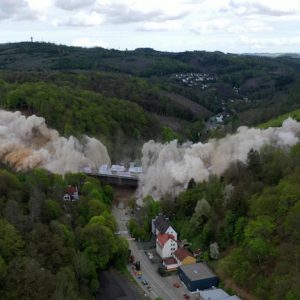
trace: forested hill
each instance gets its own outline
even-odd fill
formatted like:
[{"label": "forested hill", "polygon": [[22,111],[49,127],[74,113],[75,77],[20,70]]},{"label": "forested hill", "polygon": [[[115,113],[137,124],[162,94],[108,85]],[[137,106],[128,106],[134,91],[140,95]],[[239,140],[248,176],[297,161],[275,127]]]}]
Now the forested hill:
[{"label": "forested hill", "polygon": [[241,297],[245,299],[278,300],[300,300],[300,266],[299,262],[300,254],[300,191],[299,187],[300,177],[300,143],[289,149],[280,149],[269,146],[264,147],[260,152],[254,151],[249,151],[247,165],[240,162],[231,165],[221,178],[212,177],[209,181],[192,185],[175,200],[166,199],[161,202],[162,210],[172,221],[181,239],[187,239],[191,244],[191,250],[201,249],[203,259],[209,262],[224,281],[226,287],[234,287],[233,282],[251,293],[253,297]]},{"label": "forested hill", "polygon": [[192,51],[179,53],[161,52],[146,48],[137,49],[133,51],[122,51],[99,48],[84,48],[42,43],[21,42],[0,45],[0,87],[1,107],[13,110],[20,110],[27,114],[34,113],[44,117],[51,127],[57,128],[64,135],[86,133],[103,139],[113,156],[136,157],[135,149],[150,138],[168,140],[178,136],[182,140],[196,141],[216,134],[206,130],[211,128],[204,125],[211,118],[214,125],[217,116],[222,118],[221,126],[213,126],[213,129],[221,130],[223,134],[234,129],[240,125],[256,125],[300,107],[300,59],[291,57],[282,57],[272,58],[246,55],[226,54],[219,52]]},{"label": "forested hill", "polygon": [[274,59],[267,57],[248,55],[226,54],[218,51],[214,52],[198,51],[174,52],[166,52],[156,51],[150,48],[139,48],[132,51],[123,51],[111,49],[106,49],[98,47],[92,48],[73,47],[48,43],[30,42],[23,42],[19,43],[0,44],[0,68],[7,70],[37,71],[50,70],[90,70],[107,71],[123,73],[146,77],[156,75],[161,75],[172,74],[178,72],[213,72],[222,73],[240,70],[251,66],[255,70],[265,68],[265,71],[274,71],[281,68],[281,75],[288,73],[287,63],[298,59],[298,57],[284,56],[277,57]]},{"label": "forested hill", "polygon": [[[119,268],[124,268],[127,262],[128,248],[127,240],[114,234],[117,229],[116,222],[110,211],[113,199],[113,194],[111,186],[100,186],[98,181],[80,174],[69,174],[63,177],[49,173],[43,170],[36,170],[25,173],[15,173],[0,167],[0,299],[86,299],[94,299],[99,285],[98,273],[109,266],[113,265]],[[80,200],[74,202],[61,200],[69,185],[76,185],[80,191]]]}]

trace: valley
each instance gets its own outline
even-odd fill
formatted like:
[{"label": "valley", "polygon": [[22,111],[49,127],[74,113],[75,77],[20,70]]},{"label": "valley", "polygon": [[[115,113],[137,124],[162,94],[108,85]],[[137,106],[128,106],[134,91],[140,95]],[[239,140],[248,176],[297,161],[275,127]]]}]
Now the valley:
[{"label": "valley", "polygon": [[[296,56],[241,55],[228,53],[200,51],[167,52],[144,48],[124,51],[100,48],[84,48],[40,42],[0,43],[0,280],[0,299],[95,299],[99,293],[112,293],[105,286],[116,286],[116,296],[143,297],[170,299],[197,298],[180,283],[177,274],[163,277],[156,271],[167,272],[161,264],[152,264],[141,245],[153,242],[152,220],[162,213],[168,219],[178,234],[178,243],[184,241],[185,250],[192,253],[197,262],[207,265],[220,279],[219,287],[232,296],[236,294],[244,299],[296,300],[300,298],[299,239],[300,122],[300,59]],[[141,264],[141,268],[148,285],[136,276],[129,261],[129,251]],[[122,276],[137,280],[122,291]],[[124,166],[143,169],[125,169]]]}]

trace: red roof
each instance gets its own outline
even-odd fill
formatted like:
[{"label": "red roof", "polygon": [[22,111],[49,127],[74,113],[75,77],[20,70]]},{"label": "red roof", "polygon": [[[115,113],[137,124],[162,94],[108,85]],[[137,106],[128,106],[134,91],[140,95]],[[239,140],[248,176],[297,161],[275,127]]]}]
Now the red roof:
[{"label": "red roof", "polygon": [[163,261],[166,265],[170,265],[177,264],[177,261],[172,257],[167,258],[163,259]]},{"label": "red roof", "polygon": [[171,234],[158,234],[157,238],[159,243],[162,248],[168,240],[171,239],[175,241],[175,239],[173,235]]},{"label": "red roof", "polygon": [[67,191],[68,194],[72,195],[76,193],[77,191],[77,187],[75,186],[68,186]]},{"label": "red roof", "polygon": [[178,248],[173,254],[179,261],[183,261],[185,258],[191,256],[189,257],[193,257],[193,256],[189,251],[184,248],[180,247],[182,248]]}]

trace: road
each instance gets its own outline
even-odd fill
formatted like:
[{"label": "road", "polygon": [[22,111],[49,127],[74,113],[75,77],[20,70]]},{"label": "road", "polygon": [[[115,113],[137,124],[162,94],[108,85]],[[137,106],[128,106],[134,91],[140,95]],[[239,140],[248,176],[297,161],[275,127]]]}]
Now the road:
[{"label": "road", "polygon": [[[145,254],[143,250],[138,249],[135,241],[129,240],[129,246],[134,257],[141,262],[141,269],[143,276],[149,283],[152,289],[151,293],[137,280],[138,283],[149,296],[153,299],[160,297],[165,300],[176,300],[183,299],[183,295],[178,292],[166,279],[160,276],[157,272],[157,265],[151,263],[148,258]],[[129,217],[125,214],[126,210],[114,206],[113,213],[118,223],[119,229],[123,237],[130,238],[129,234],[127,232],[126,224],[129,219]],[[128,270],[132,271],[129,265]]]}]

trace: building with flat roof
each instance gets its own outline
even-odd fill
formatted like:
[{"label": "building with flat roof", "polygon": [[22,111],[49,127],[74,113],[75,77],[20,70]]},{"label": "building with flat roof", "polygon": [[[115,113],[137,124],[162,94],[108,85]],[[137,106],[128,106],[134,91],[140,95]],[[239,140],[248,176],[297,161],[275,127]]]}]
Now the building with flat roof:
[{"label": "building with flat roof", "polygon": [[242,300],[237,296],[235,295],[231,296],[226,292],[222,289],[216,288],[218,289],[215,289],[203,290],[199,292],[201,300]]},{"label": "building with flat roof", "polygon": [[183,265],[178,268],[178,274],[180,279],[186,286],[190,291],[195,292],[193,291],[208,289],[217,286],[219,282],[218,278],[206,264],[202,263],[197,263],[195,264]]}]

